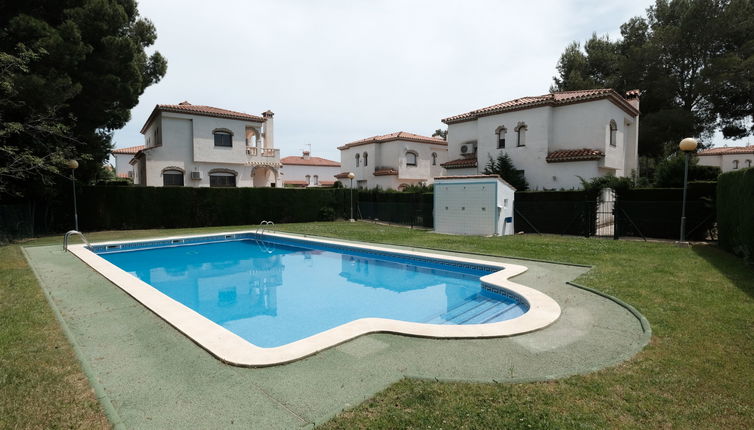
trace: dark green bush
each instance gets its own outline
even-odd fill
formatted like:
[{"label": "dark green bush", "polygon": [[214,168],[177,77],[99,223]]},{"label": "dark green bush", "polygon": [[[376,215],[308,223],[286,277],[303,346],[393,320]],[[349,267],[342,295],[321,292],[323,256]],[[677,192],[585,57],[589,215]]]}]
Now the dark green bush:
[{"label": "dark green bush", "polygon": [[754,264],[754,168],[748,168],[720,175],[717,187],[717,209],[719,244],[723,249],[741,256],[750,264]]},{"label": "dark green bush", "polygon": [[[79,196],[79,216],[81,228],[85,230],[167,228],[257,224],[263,220],[271,220],[277,223],[317,221],[324,218],[333,219],[338,215],[343,216],[347,209],[346,190],[338,189],[287,189],[263,188],[129,187],[92,186],[81,189]],[[61,212],[67,212],[66,208],[61,208]]]}]

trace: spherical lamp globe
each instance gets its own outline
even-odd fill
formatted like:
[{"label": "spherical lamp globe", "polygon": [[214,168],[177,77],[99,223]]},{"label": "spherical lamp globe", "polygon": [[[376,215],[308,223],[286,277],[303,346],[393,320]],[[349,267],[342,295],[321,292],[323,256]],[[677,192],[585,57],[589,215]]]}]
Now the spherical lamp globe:
[{"label": "spherical lamp globe", "polygon": [[687,152],[691,152],[695,151],[698,145],[698,143],[696,139],[689,137],[684,139],[679,143],[679,147],[681,151]]}]

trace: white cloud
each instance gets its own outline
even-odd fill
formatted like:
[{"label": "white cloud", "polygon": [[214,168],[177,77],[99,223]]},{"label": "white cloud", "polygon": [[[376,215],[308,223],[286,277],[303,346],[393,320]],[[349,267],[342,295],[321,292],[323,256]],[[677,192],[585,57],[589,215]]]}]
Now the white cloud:
[{"label": "white cloud", "polygon": [[339,160],[336,147],[352,140],[402,130],[426,135],[443,126],[441,118],[517,97],[547,93],[559,55],[570,41],[587,39],[592,33],[617,35],[617,28],[630,17],[641,14],[651,1],[426,1],[213,1],[142,0],[139,5],[140,13],[154,22],[159,32],[156,47],[168,60],[168,73],[162,81],[148,89],[132,112],[132,121],[114,135],[117,147],[143,144],[139,130],[155,105],[187,101],[255,114],[270,109],[275,112],[276,144],[286,156],[297,153],[307,144],[311,144],[314,155]]}]

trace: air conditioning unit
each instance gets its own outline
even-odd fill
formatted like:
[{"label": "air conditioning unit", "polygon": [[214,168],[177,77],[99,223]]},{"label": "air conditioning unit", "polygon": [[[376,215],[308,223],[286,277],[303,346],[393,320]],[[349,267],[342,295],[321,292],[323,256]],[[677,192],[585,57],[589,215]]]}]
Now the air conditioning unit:
[{"label": "air conditioning unit", "polygon": [[131,169],[131,171],[128,171],[127,174],[128,178],[129,178],[133,179],[134,175],[134,173]]},{"label": "air conditioning unit", "polygon": [[463,144],[465,145],[461,145],[460,150],[461,150],[461,154],[471,154],[476,153],[476,145],[474,144]]},{"label": "air conditioning unit", "polygon": [[194,180],[201,180],[201,172],[199,171],[192,171],[191,174],[191,179]]}]

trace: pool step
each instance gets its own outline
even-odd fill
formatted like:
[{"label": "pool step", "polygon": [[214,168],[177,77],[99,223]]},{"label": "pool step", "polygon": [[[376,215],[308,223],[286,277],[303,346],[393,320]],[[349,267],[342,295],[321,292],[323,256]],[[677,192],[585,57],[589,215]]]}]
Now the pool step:
[{"label": "pool step", "polygon": [[506,319],[506,314],[517,309],[517,303],[510,303],[479,296],[445,312],[425,321],[428,323],[437,324],[480,324],[494,322]]},{"label": "pool step", "polygon": [[449,310],[436,315],[426,320],[425,322],[433,324],[444,324],[449,320],[479,307],[489,300],[487,299],[482,299],[476,298],[464,302],[461,304]]}]

